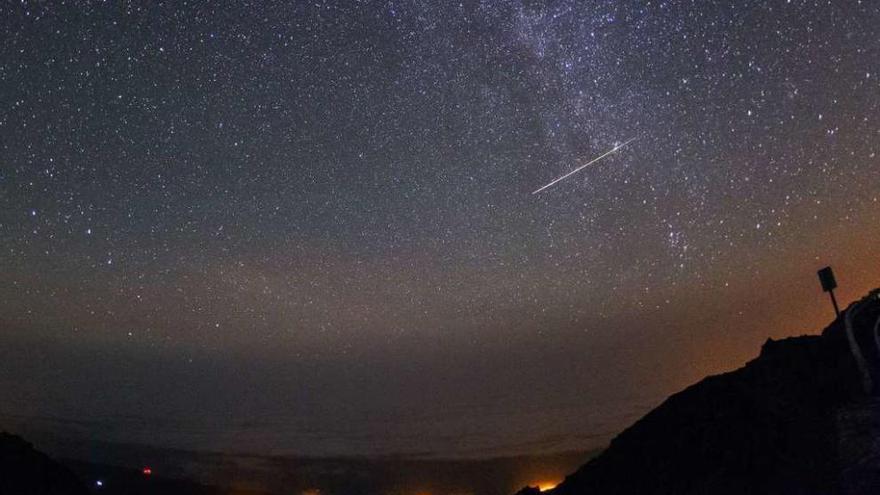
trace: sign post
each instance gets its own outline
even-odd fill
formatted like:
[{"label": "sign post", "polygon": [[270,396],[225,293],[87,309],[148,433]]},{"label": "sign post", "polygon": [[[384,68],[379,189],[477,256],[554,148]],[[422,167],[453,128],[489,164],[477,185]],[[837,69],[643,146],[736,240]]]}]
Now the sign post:
[{"label": "sign post", "polygon": [[839,317],[840,313],[838,305],[833,291],[837,286],[836,280],[831,267],[830,266],[822,268],[818,272],[818,276],[824,292],[829,292],[836,316]]}]

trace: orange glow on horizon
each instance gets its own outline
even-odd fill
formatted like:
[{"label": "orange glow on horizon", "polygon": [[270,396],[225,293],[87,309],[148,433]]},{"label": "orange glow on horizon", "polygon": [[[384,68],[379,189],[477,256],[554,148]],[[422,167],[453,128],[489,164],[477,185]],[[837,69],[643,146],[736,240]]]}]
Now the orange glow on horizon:
[{"label": "orange glow on horizon", "polygon": [[540,491],[544,492],[552,489],[559,485],[560,481],[543,481],[536,483],[536,485]]}]

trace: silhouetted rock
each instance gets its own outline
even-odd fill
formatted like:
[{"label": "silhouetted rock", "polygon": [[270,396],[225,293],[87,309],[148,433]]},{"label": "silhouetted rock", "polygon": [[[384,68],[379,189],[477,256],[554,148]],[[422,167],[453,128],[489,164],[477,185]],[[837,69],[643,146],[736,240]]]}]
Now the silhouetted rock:
[{"label": "silhouetted rock", "polygon": [[[805,336],[765,342],[758,357],[736,371],[708,378],[676,394],[615,438],[606,451],[586,464],[551,491],[554,495],[587,494],[679,494],[775,494],[798,495],[880,493],[880,406],[863,389],[861,375],[847,341],[842,317],[818,336]],[[880,381],[877,350],[873,335],[874,323],[880,315],[880,303],[874,294],[854,320],[854,335],[876,381]]]},{"label": "silhouetted rock", "polygon": [[47,456],[33,449],[32,445],[19,437],[5,432],[0,432],[0,495],[84,495],[88,493],[84,486],[71,471],[51,459]]},{"label": "silhouetted rock", "polygon": [[880,425],[880,401],[875,400],[869,402],[854,404],[838,411],[837,420],[838,444],[838,452],[841,468],[841,487],[843,493],[872,494],[880,493]]},{"label": "silhouetted rock", "polygon": [[542,493],[539,487],[537,487],[527,486],[520,490],[516,495],[539,495]]}]

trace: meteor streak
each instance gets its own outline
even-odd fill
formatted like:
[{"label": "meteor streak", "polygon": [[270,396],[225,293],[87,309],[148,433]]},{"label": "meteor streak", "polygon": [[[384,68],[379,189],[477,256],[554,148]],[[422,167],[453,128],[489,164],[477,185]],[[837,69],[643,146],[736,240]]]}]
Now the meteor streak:
[{"label": "meteor streak", "polygon": [[532,195],[536,194],[544,190],[565,179],[590,165],[595,163],[612,154],[629,144],[637,138],[634,137],[618,145],[601,155],[578,167],[566,174],[556,179],[533,192]]}]

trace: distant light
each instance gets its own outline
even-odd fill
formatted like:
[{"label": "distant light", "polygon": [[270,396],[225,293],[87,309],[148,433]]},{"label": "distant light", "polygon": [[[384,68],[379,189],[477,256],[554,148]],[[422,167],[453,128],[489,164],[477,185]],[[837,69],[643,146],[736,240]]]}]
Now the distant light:
[{"label": "distant light", "polygon": [[145,466],[142,470],[143,475],[148,476],[152,474],[152,472],[151,468],[147,466],[146,468]]},{"label": "distant light", "polygon": [[542,492],[544,492],[555,488],[559,483],[558,481],[544,481],[537,483],[538,489]]},{"label": "distant light", "polygon": [[95,483],[96,486],[99,487],[103,487],[103,481],[101,480],[97,480]]}]

